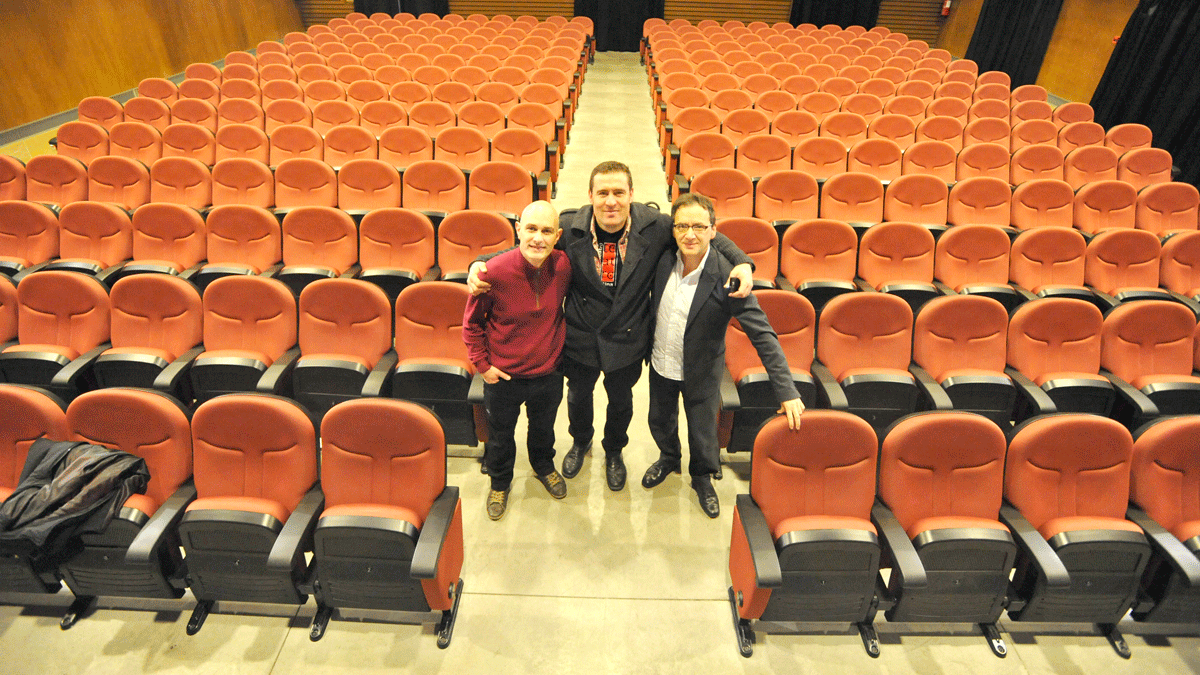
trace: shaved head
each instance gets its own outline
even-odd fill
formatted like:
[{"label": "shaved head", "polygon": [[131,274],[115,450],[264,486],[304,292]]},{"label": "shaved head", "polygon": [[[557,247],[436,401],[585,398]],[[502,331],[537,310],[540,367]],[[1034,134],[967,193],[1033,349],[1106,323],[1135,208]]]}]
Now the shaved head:
[{"label": "shaved head", "polygon": [[546,201],[535,201],[528,205],[523,211],[518,222],[523,223],[532,220],[540,224],[551,223],[558,224],[558,213],[551,203]]}]

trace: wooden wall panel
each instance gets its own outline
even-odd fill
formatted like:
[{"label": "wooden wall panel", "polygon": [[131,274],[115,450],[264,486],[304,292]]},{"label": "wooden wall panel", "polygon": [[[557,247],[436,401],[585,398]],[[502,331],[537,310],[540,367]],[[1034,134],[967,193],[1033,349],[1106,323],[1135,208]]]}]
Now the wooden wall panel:
[{"label": "wooden wall panel", "polygon": [[574,16],[574,0],[518,0],[514,1],[492,0],[450,0],[449,4],[451,12],[466,16],[477,13],[491,17],[500,14],[504,14],[515,17],[521,15],[530,15],[542,20],[550,16],[561,16],[569,19]]},{"label": "wooden wall panel", "polygon": [[704,19],[711,19],[721,22],[729,20],[737,20],[747,23],[754,21],[763,21],[769,24],[789,21],[792,3],[788,0],[736,0],[732,1],[706,0],[665,0],[664,19],[668,21],[683,18],[695,24]]},{"label": "wooden wall panel", "polygon": [[76,107],[80,99],[92,95],[112,95],[135,87],[142,78],[176,75],[192,62],[219,60],[230,51],[254,47],[260,40],[280,39],[285,32],[301,29],[300,18],[293,0],[261,0],[252,3],[239,0],[126,0],[119,3],[97,2],[44,2],[37,0],[4,0],[0,5],[0,69],[0,90],[7,94],[0,110],[0,129],[6,129]]},{"label": "wooden wall panel", "polygon": [[1049,45],[1037,83],[1052,93],[1068,100],[1089,102],[1103,74],[1115,45],[1112,39],[1121,35],[1127,22],[1138,4],[1138,0],[1064,0],[1059,19]]},{"label": "wooden wall panel", "polygon": [[944,19],[940,13],[943,4],[942,0],[883,0],[881,4],[877,24],[885,27],[892,31],[906,34],[909,38],[922,40],[932,45],[937,41]]},{"label": "wooden wall panel", "polygon": [[305,28],[317,24],[326,24],[331,18],[343,18],[349,13],[354,11],[354,0],[294,0],[297,6]]}]

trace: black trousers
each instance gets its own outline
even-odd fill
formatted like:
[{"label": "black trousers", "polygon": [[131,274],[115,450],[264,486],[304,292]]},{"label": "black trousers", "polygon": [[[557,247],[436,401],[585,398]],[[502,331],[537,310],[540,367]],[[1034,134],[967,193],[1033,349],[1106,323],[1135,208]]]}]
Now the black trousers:
[{"label": "black trousers", "polygon": [[563,378],[562,373],[556,372],[541,377],[525,379],[500,380],[495,384],[486,384],[484,393],[488,422],[489,439],[485,446],[485,461],[493,490],[508,490],[512,481],[516,456],[515,431],[522,403],[525,405],[528,424],[527,445],[530,464],[537,475],[545,475],[554,471],[554,424],[558,408],[562,400]]},{"label": "black trousers", "polygon": [[678,412],[678,402],[681,395],[688,424],[689,461],[688,468],[690,475],[694,477],[715,474],[719,468],[719,446],[717,438],[717,423],[720,404],[718,387],[704,387],[712,391],[700,393],[690,391],[684,382],[665,378],[659,374],[651,366],[649,376],[649,428],[663,458],[682,463],[682,453],[679,435]]},{"label": "black trousers", "polygon": [[[628,431],[633,413],[633,399],[632,390],[641,375],[641,362],[637,361],[627,366],[604,373],[604,386],[608,399],[602,446],[607,454],[621,452],[628,443]],[[601,374],[601,370],[564,357],[562,368],[567,379],[569,432],[576,444],[585,445],[593,439],[594,433],[593,421],[594,417],[593,394],[595,386]]]}]

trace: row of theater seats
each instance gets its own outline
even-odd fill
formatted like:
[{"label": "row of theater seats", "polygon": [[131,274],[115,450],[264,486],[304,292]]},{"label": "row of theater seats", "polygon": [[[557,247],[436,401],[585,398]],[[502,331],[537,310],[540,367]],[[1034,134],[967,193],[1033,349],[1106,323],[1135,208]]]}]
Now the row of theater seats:
[{"label": "row of theater seats", "polygon": [[[997,300],[976,294],[933,297],[914,311],[903,298],[885,291],[837,294],[817,312],[805,296],[782,290],[760,290],[755,293],[780,337],[798,389],[807,407],[848,410],[864,418],[879,433],[901,416],[919,410],[957,409],[981,414],[1007,431],[1011,423],[1055,412],[1089,413],[1114,418],[1132,429],[1160,415],[1200,414],[1200,341],[1196,314],[1180,303],[1149,299],[1121,304],[1104,315],[1092,304],[1075,298],[1034,298],[1009,313]],[[727,337],[726,361],[730,380],[723,391],[720,441],[732,451],[749,450],[757,428],[779,408],[767,377],[748,339],[735,324]]]},{"label": "row of theater seats", "polygon": [[469,210],[452,212],[435,225],[427,215],[410,209],[380,206],[357,219],[344,210],[322,205],[299,206],[281,215],[251,205],[220,205],[203,215],[190,207],[173,204],[148,204],[138,208],[131,216],[113,205],[94,202],[68,203],[58,215],[36,203],[0,201],[0,226],[19,246],[1,249],[0,272],[16,281],[45,269],[87,273],[109,286],[130,275],[156,273],[182,277],[203,289],[215,279],[232,274],[253,274],[279,278],[298,295],[308,283],[324,278],[362,278],[378,286],[393,300],[404,287],[422,280],[463,280],[468,264],[478,255],[512,247],[514,239],[513,224],[497,213]]},{"label": "row of theater seats", "polygon": [[[1132,654],[1116,625],[1131,609],[1134,620],[1159,623],[1194,623],[1200,608],[1195,480],[1200,467],[1193,443],[1200,432],[1200,416],[1167,417],[1131,432],[1115,422],[1092,415],[1063,414],[1038,417],[1014,428],[1009,437],[981,417],[957,412],[921,412],[875,432],[859,419],[836,411],[807,411],[799,432],[788,431],[786,420],[775,419],[764,427],[754,446],[749,493],[738,496],[731,537],[729,599],[741,654],[751,656],[757,630],[789,630],[798,622],[845,622],[857,626],[869,654],[880,654],[873,621],[881,609],[889,622],[978,623],[993,652],[1003,658],[1008,650],[995,624],[1005,611],[1018,630],[1038,630],[1025,622],[1095,624],[1123,658]],[[891,568],[886,581],[879,568]]]},{"label": "row of theater seats", "polygon": [[234,156],[254,158],[274,165],[290,157],[322,157],[336,166],[352,158],[380,158],[402,168],[415,159],[432,158],[437,139],[446,131],[460,128],[443,138],[443,154],[453,155],[486,147],[505,131],[521,130],[533,133],[503,134],[496,158],[513,159],[537,174],[548,170],[556,180],[567,129],[562,117],[556,117],[551,107],[532,101],[514,104],[507,112],[491,102],[471,102],[456,111],[444,103],[432,101],[417,102],[409,111],[396,102],[380,101],[368,104],[362,116],[346,101],[324,101],[311,108],[302,101],[287,100],[270,103],[266,112],[253,102],[243,100],[245,116],[229,117],[216,116],[169,124],[160,131],[144,122],[118,122],[109,130],[87,121],[64,123],[56,140],[58,153],[87,163],[100,156],[115,155],[133,158],[149,165],[161,157],[180,156],[193,157],[209,165],[222,158]]},{"label": "row of theater seats", "polygon": [[1161,241],[1150,232],[1126,229],[1107,230],[1089,238],[1075,230],[1054,227],[1036,228],[1012,235],[995,225],[973,224],[953,226],[935,237],[928,227],[908,222],[891,221],[856,230],[841,220],[819,219],[794,221],[779,234],[764,220],[756,218],[725,218],[716,225],[755,261],[755,287],[797,290],[819,309],[833,296],[864,289],[889,290],[908,300],[914,310],[930,298],[953,293],[990,296],[1009,309],[1036,297],[1072,297],[1090,302],[1105,311],[1127,300],[1155,299],[1176,301],[1200,312],[1200,231],[1176,233]]},{"label": "row of theater seats", "polygon": [[140,274],[122,278],[109,290],[93,277],[66,271],[42,271],[24,277],[14,290],[7,278],[1,279],[3,326],[9,334],[0,354],[0,381],[43,387],[68,401],[89,390],[128,386],[159,389],[191,406],[231,392],[260,392],[286,396],[304,405],[317,421],[336,403],[363,397],[395,397],[424,403],[440,414],[449,443],[475,445],[482,435],[476,432],[475,398],[482,402],[482,380],[475,377],[461,338],[462,315],[468,296],[464,285],[439,280],[407,286],[392,303],[380,288],[363,280],[346,278],[321,279],[305,286],[298,297],[282,280],[243,274],[218,278],[201,292],[186,280],[162,274]]},{"label": "row of theater seats", "polygon": [[1132,149],[1118,156],[1118,150],[1102,146],[1083,146],[1065,153],[1054,145],[1030,145],[1011,152],[999,143],[969,143],[959,151],[944,141],[903,139],[906,144],[881,136],[851,139],[819,135],[816,128],[794,140],[777,133],[745,135],[723,129],[690,133],[680,146],[671,145],[668,170],[673,172],[672,189],[681,190],[701,171],[708,168],[736,168],[756,179],[772,171],[795,169],[822,180],[847,172],[869,173],[885,183],[907,174],[929,174],[948,184],[982,175],[999,179],[1015,187],[1032,180],[1047,179],[1067,182],[1076,192],[1091,182],[1118,181],[1125,183],[1131,196],[1147,186],[1170,182],[1173,162],[1168,151],[1152,148]]},{"label": "row of theater seats", "polygon": [[60,623],[65,630],[94,609],[98,595],[118,602],[179,598],[189,588],[197,603],[186,628],[189,636],[199,631],[209,611],[220,611],[223,602],[300,606],[313,594],[319,607],[309,637],[319,639],[334,616],[395,620],[435,622],[439,648],[449,645],[462,589],[463,531],[458,488],[446,485],[445,439],[434,413],[410,402],[381,399],[351,401],[325,417],[318,427],[302,407],[286,399],[262,394],[233,394],[207,402],[193,412],[168,395],[144,389],[118,388],[89,392],[69,403],[37,388],[0,383],[0,497],[8,497],[17,486],[30,445],[38,440],[87,442],[143,458],[151,475],[144,494],[133,494],[103,531],[78,536],[54,549],[6,546],[0,562],[0,593],[55,594],[64,582],[74,600]]},{"label": "row of theater seats", "polygon": [[537,177],[520,165],[509,161],[482,161],[467,171],[450,162],[436,159],[414,161],[402,171],[386,161],[375,159],[352,159],[336,169],[322,159],[300,158],[283,159],[274,169],[255,159],[235,157],[219,160],[211,170],[197,159],[175,157],[158,159],[150,169],[137,160],[116,156],[99,157],[86,167],[79,160],[55,155],[34,156],[24,170],[26,185],[25,202],[45,205],[56,211],[70,204],[84,202],[111,204],[131,212],[149,203],[172,203],[199,209],[229,205],[242,205],[275,210],[281,215],[293,207],[310,205],[339,206],[356,212],[396,206],[425,210],[439,219],[451,212],[472,209],[500,212],[512,221],[531,202],[549,194],[546,176]]},{"label": "row of theater seats", "polygon": [[1188,183],[1170,182],[1146,186],[1139,192],[1123,181],[1103,180],[1085,184],[1076,192],[1068,182],[1048,178],[1029,180],[1013,188],[1002,178],[983,176],[967,178],[950,185],[938,176],[925,173],[906,174],[886,182],[867,172],[838,173],[821,182],[802,169],[770,171],[757,180],[738,168],[704,168],[689,182],[681,182],[681,189],[708,196],[714,202],[718,218],[754,216],[769,221],[805,220],[819,217],[866,225],[888,221],[909,221],[940,229],[947,225],[988,224],[1020,231],[1049,226],[1077,229],[1089,235],[1109,229],[1142,229],[1161,237],[1174,232],[1196,230],[1200,219],[1200,192]]}]

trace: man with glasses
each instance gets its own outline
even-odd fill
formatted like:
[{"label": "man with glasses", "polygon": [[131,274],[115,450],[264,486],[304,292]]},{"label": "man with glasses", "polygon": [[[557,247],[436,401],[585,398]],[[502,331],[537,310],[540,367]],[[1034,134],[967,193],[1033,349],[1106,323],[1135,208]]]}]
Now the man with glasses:
[{"label": "man with glasses", "polygon": [[719,469],[719,448],[717,438],[717,418],[720,406],[719,386],[724,366],[725,334],[731,318],[736,317],[757,351],[792,429],[798,429],[803,406],[777,336],[754,297],[736,298],[724,283],[733,264],[710,244],[716,235],[714,206],[708,198],[695,194],[684,194],[672,206],[673,232],[678,251],[665,253],[659,261],[654,282],[652,300],[656,312],[649,378],[650,392],[649,425],[661,457],[648,468],[641,483],[647,490],[661,484],[670,473],[680,473],[682,455],[678,429],[678,399],[682,395],[688,426],[691,483],[704,513],[713,519],[719,515],[719,501],[710,479]]}]

